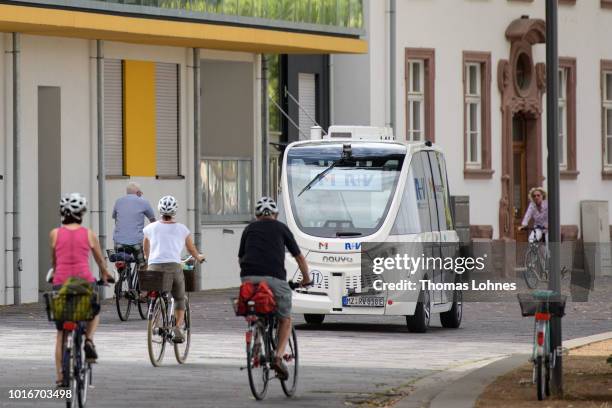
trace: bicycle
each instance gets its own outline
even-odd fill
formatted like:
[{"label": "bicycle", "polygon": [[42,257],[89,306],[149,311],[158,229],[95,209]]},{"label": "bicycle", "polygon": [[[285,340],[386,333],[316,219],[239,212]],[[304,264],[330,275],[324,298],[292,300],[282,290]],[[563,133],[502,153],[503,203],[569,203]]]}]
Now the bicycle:
[{"label": "bicycle", "polygon": [[532,380],[536,387],[538,400],[543,400],[545,397],[550,396],[550,381],[551,371],[555,366],[557,357],[563,352],[558,349],[551,350],[550,324],[550,320],[552,316],[562,317],[564,315],[566,296],[557,294],[553,291],[545,290],[541,290],[528,294],[519,294],[518,297],[521,310],[522,316],[534,316],[534,343],[530,360],[533,364],[533,373]]},{"label": "bicycle", "polygon": [[136,304],[138,308],[139,314],[142,320],[147,319],[147,300],[143,301],[140,297],[140,291],[138,265],[131,249],[123,247],[124,251],[116,252],[112,250],[107,250],[109,261],[113,262],[119,277],[117,283],[114,288],[115,296],[115,301],[118,315],[121,321],[127,321],[130,314],[132,304]]},{"label": "bicycle", "polygon": [[[185,314],[181,329],[185,339],[180,343],[174,341],[174,329],[176,321],[175,314],[175,303],[171,293],[172,283],[172,275],[164,273],[147,271],[141,271],[141,288],[148,290],[148,313],[147,336],[148,354],[153,367],[159,367],[163,361],[166,343],[173,343],[175,358],[180,365],[185,363],[190,349],[191,331],[191,318],[189,298],[185,293]],[[191,256],[181,261],[184,272],[193,270],[193,258]]]},{"label": "bicycle", "polygon": [[[262,400],[266,395],[269,381],[277,376],[271,378],[270,373],[278,341],[278,319],[275,313],[267,314],[258,314],[255,309],[255,302],[251,300],[247,302],[248,310],[245,317],[247,324],[247,329],[245,333],[247,360],[247,369],[250,388],[253,395],[257,400]],[[288,397],[292,397],[297,389],[299,360],[298,344],[295,328],[292,327],[287,346],[283,359],[288,368],[289,376],[287,380],[280,380],[283,392]],[[302,285],[290,281],[289,285],[293,291]],[[236,314],[238,316],[238,298],[232,300]],[[246,368],[241,366],[241,370]]]},{"label": "bicycle", "polygon": [[[43,295],[46,303],[46,310],[49,321],[62,322],[62,337],[63,341],[62,348],[62,374],[64,383],[68,388],[66,395],[66,408],[71,408],[77,405],[81,408],[86,407],[88,389],[93,386],[93,375],[92,364],[86,360],[84,348],[86,335],[86,326],[88,321],[94,318],[93,310],[98,301],[97,293],[94,289],[93,293],[62,294],[58,291],[47,292]],[[104,285],[105,281],[99,280],[96,285]]]},{"label": "bicycle", "polygon": [[[540,282],[547,282],[549,279],[549,253],[545,243],[543,245],[543,239],[545,228],[539,225],[526,229],[529,231],[528,246],[525,255],[525,269],[523,273],[524,280],[530,289],[536,289]],[[566,279],[568,271],[566,267],[561,268],[561,279]]]}]

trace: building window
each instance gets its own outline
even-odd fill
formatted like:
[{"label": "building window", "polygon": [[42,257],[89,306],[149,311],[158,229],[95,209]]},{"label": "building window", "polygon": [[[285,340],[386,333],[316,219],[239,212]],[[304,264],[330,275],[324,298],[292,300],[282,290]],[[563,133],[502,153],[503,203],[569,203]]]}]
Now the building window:
[{"label": "building window", "polygon": [[201,167],[203,202],[202,212],[205,221],[229,222],[250,221],[252,212],[252,194],[251,190],[252,180],[252,158],[241,158],[231,159],[219,157],[202,158]]},{"label": "building window", "polygon": [[405,70],[406,90],[406,137],[408,141],[435,141],[434,116],[435,112],[434,93],[435,65],[435,50],[431,49],[416,49],[408,48],[406,51]]},{"label": "building window", "polygon": [[173,177],[180,175],[179,111],[179,65],[171,63],[156,63],[156,132],[156,172],[158,177]]},{"label": "building window", "polygon": [[481,79],[481,67],[479,63],[467,63],[465,67],[466,73],[465,100],[465,108],[467,124],[466,125],[466,146],[467,150],[466,165],[467,168],[481,168],[481,152],[482,112]]},{"label": "building window", "polygon": [[407,139],[410,141],[422,141],[423,137],[424,129],[425,103],[424,78],[424,60],[408,60],[409,73],[407,100],[408,100],[408,122],[410,125],[408,129]]},{"label": "building window", "polygon": [[602,102],[603,154],[603,171],[605,179],[612,179],[612,61],[602,61]]},{"label": "building window", "polygon": [[577,149],[576,144],[576,58],[561,57],[559,60],[558,94],[559,102],[559,149],[560,175],[562,179],[576,179],[579,173],[577,169],[576,153]]},{"label": "building window", "polygon": [[122,177],[137,176],[165,178],[170,177],[180,177],[179,150],[179,64],[109,59],[104,60],[104,104],[105,164],[107,177]]},{"label": "building window", "polygon": [[493,172],[491,168],[491,116],[490,112],[491,78],[491,58],[490,53],[478,52],[463,52],[464,112],[464,177],[469,178],[490,178]]},{"label": "building window", "polygon": [[559,68],[558,87],[558,117],[559,125],[558,123],[559,141],[559,161],[561,170],[565,170],[567,167],[567,132],[566,128],[567,124],[567,68]]},{"label": "building window", "polygon": [[123,74],[122,61],[114,59],[104,59],[104,151],[105,171],[106,175],[111,177],[124,175],[123,145]]}]

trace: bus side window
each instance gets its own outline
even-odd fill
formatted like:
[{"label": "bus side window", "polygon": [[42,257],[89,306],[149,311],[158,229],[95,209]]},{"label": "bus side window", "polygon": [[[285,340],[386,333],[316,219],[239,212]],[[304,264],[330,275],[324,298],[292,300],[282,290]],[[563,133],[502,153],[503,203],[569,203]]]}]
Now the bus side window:
[{"label": "bus side window", "polygon": [[446,184],[441,175],[440,162],[439,160],[444,158],[438,155],[437,152],[429,152],[429,161],[431,165],[431,170],[433,177],[432,184],[432,188],[435,198],[435,205],[437,209],[437,218],[440,231],[448,230],[449,225],[447,216],[446,215],[446,202],[445,198],[446,194]]},{"label": "bus side window", "polygon": [[413,155],[410,165],[402,197],[402,201],[391,234],[400,235],[412,234],[431,231],[431,226],[428,201],[427,184],[427,179],[424,171],[421,152]]},{"label": "bus side window", "polygon": [[447,179],[446,169],[444,156],[438,152],[429,152],[431,166],[434,179],[433,180],[435,188],[436,205],[438,212],[438,220],[440,228],[440,231],[453,230],[453,224],[450,203]]},{"label": "bus side window", "polygon": [[437,231],[441,230],[439,221],[438,216],[438,211],[436,207],[435,186],[435,181],[432,176],[432,172],[433,162],[430,166],[431,159],[426,151],[423,151],[418,154],[422,157],[423,169],[426,181],[426,188],[428,200],[428,207],[430,219],[431,227],[428,231]]}]

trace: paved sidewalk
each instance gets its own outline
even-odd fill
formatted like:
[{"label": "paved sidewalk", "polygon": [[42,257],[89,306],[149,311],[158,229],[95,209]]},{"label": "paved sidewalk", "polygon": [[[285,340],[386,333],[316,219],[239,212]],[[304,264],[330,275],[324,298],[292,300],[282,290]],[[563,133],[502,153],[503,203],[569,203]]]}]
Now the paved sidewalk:
[{"label": "paved sidewalk", "polygon": [[[521,318],[517,303],[465,303],[463,325],[457,330],[441,328],[438,317],[433,317],[431,330],[424,334],[408,333],[404,317],[358,316],[329,316],[321,327],[308,327],[299,315],[295,316],[300,352],[300,376],[298,396],[289,402],[292,408],[360,407],[371,401],[383,401],[382,407],[408,395],[398,407],[424,407],[447,386],[467,373],[513,354],[529,352],[534,322]],[[244,320],[235,317],[229,300],[237,290],[196,292],[191,298],[194,329],[191,352],[186,365],[177,365],[170,350],[161,368],[152,368],[146,354],[146,324],[134,313],[128,322],[119,322],[112,302],[104,303],[101,324],[95,339],[100,359],[94,370],[96,388],[90,393],[91,407],[150,407],[153,401],[165,406],[185,408],[220,407],[226,408],[253,407],[255,403],[249,391],[246,373],[239,368],[244,365]],[[52,356],[54,329],[46,319],[42,305],[0,306],[0,407],[57,407],[60,401],[38,400],[7,400],[8,390],[19,388],[47,388],[53,383],[53,363]],[[589,303],[568,304],[564,331],[565,340],[609,330],[612,320],[609,292],[597,291]],[[283,395],[278,382],[273,382],[264,406],[286,406],[288,402]]]},{"label": "paved sidewalk", "polygon": [[[516,354],[509,357],[494,362],[479,369],[475,370],[455,381],[434,397],[431,401],[429,408],[472,408],[486,387],[493,382],[500,376],[517,368],[524,364],[528,361],[529,355],[525,354]],[[570,340],[563,343],[563,347],[570,349],[583,346],[592,343],[605,340],[612,338],[612,331],[604,333]],[[403,405],[397,405],[396,408],[403,408]]]}]

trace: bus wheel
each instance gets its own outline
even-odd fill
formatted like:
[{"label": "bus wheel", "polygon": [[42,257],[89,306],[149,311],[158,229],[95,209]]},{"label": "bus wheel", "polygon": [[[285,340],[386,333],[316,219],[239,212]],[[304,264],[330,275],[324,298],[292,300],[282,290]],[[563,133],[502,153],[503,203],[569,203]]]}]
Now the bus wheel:
[{"label": "bus wheel", "polygon": [[304,318],[307,324],[314,325],[321,325],[325,319],[325,315],[323,314],[304,314]]},{"label": "bus wheel", "polygon": [[440,313],[440,320],[443,327],[448,328],[459,328],[462,318],[462,291],[457,289],[454,293],[454,296],[452,308],[446,312]]},{"label": "bus wheel", "polygon": [[410,332],[417,333],[425,333],[428,328],[430,323],[431,309],[431,305],[429,291],[425,290],[426,291],[421,291],[414,315],[410,316],[406,316],[407,327]]}]

